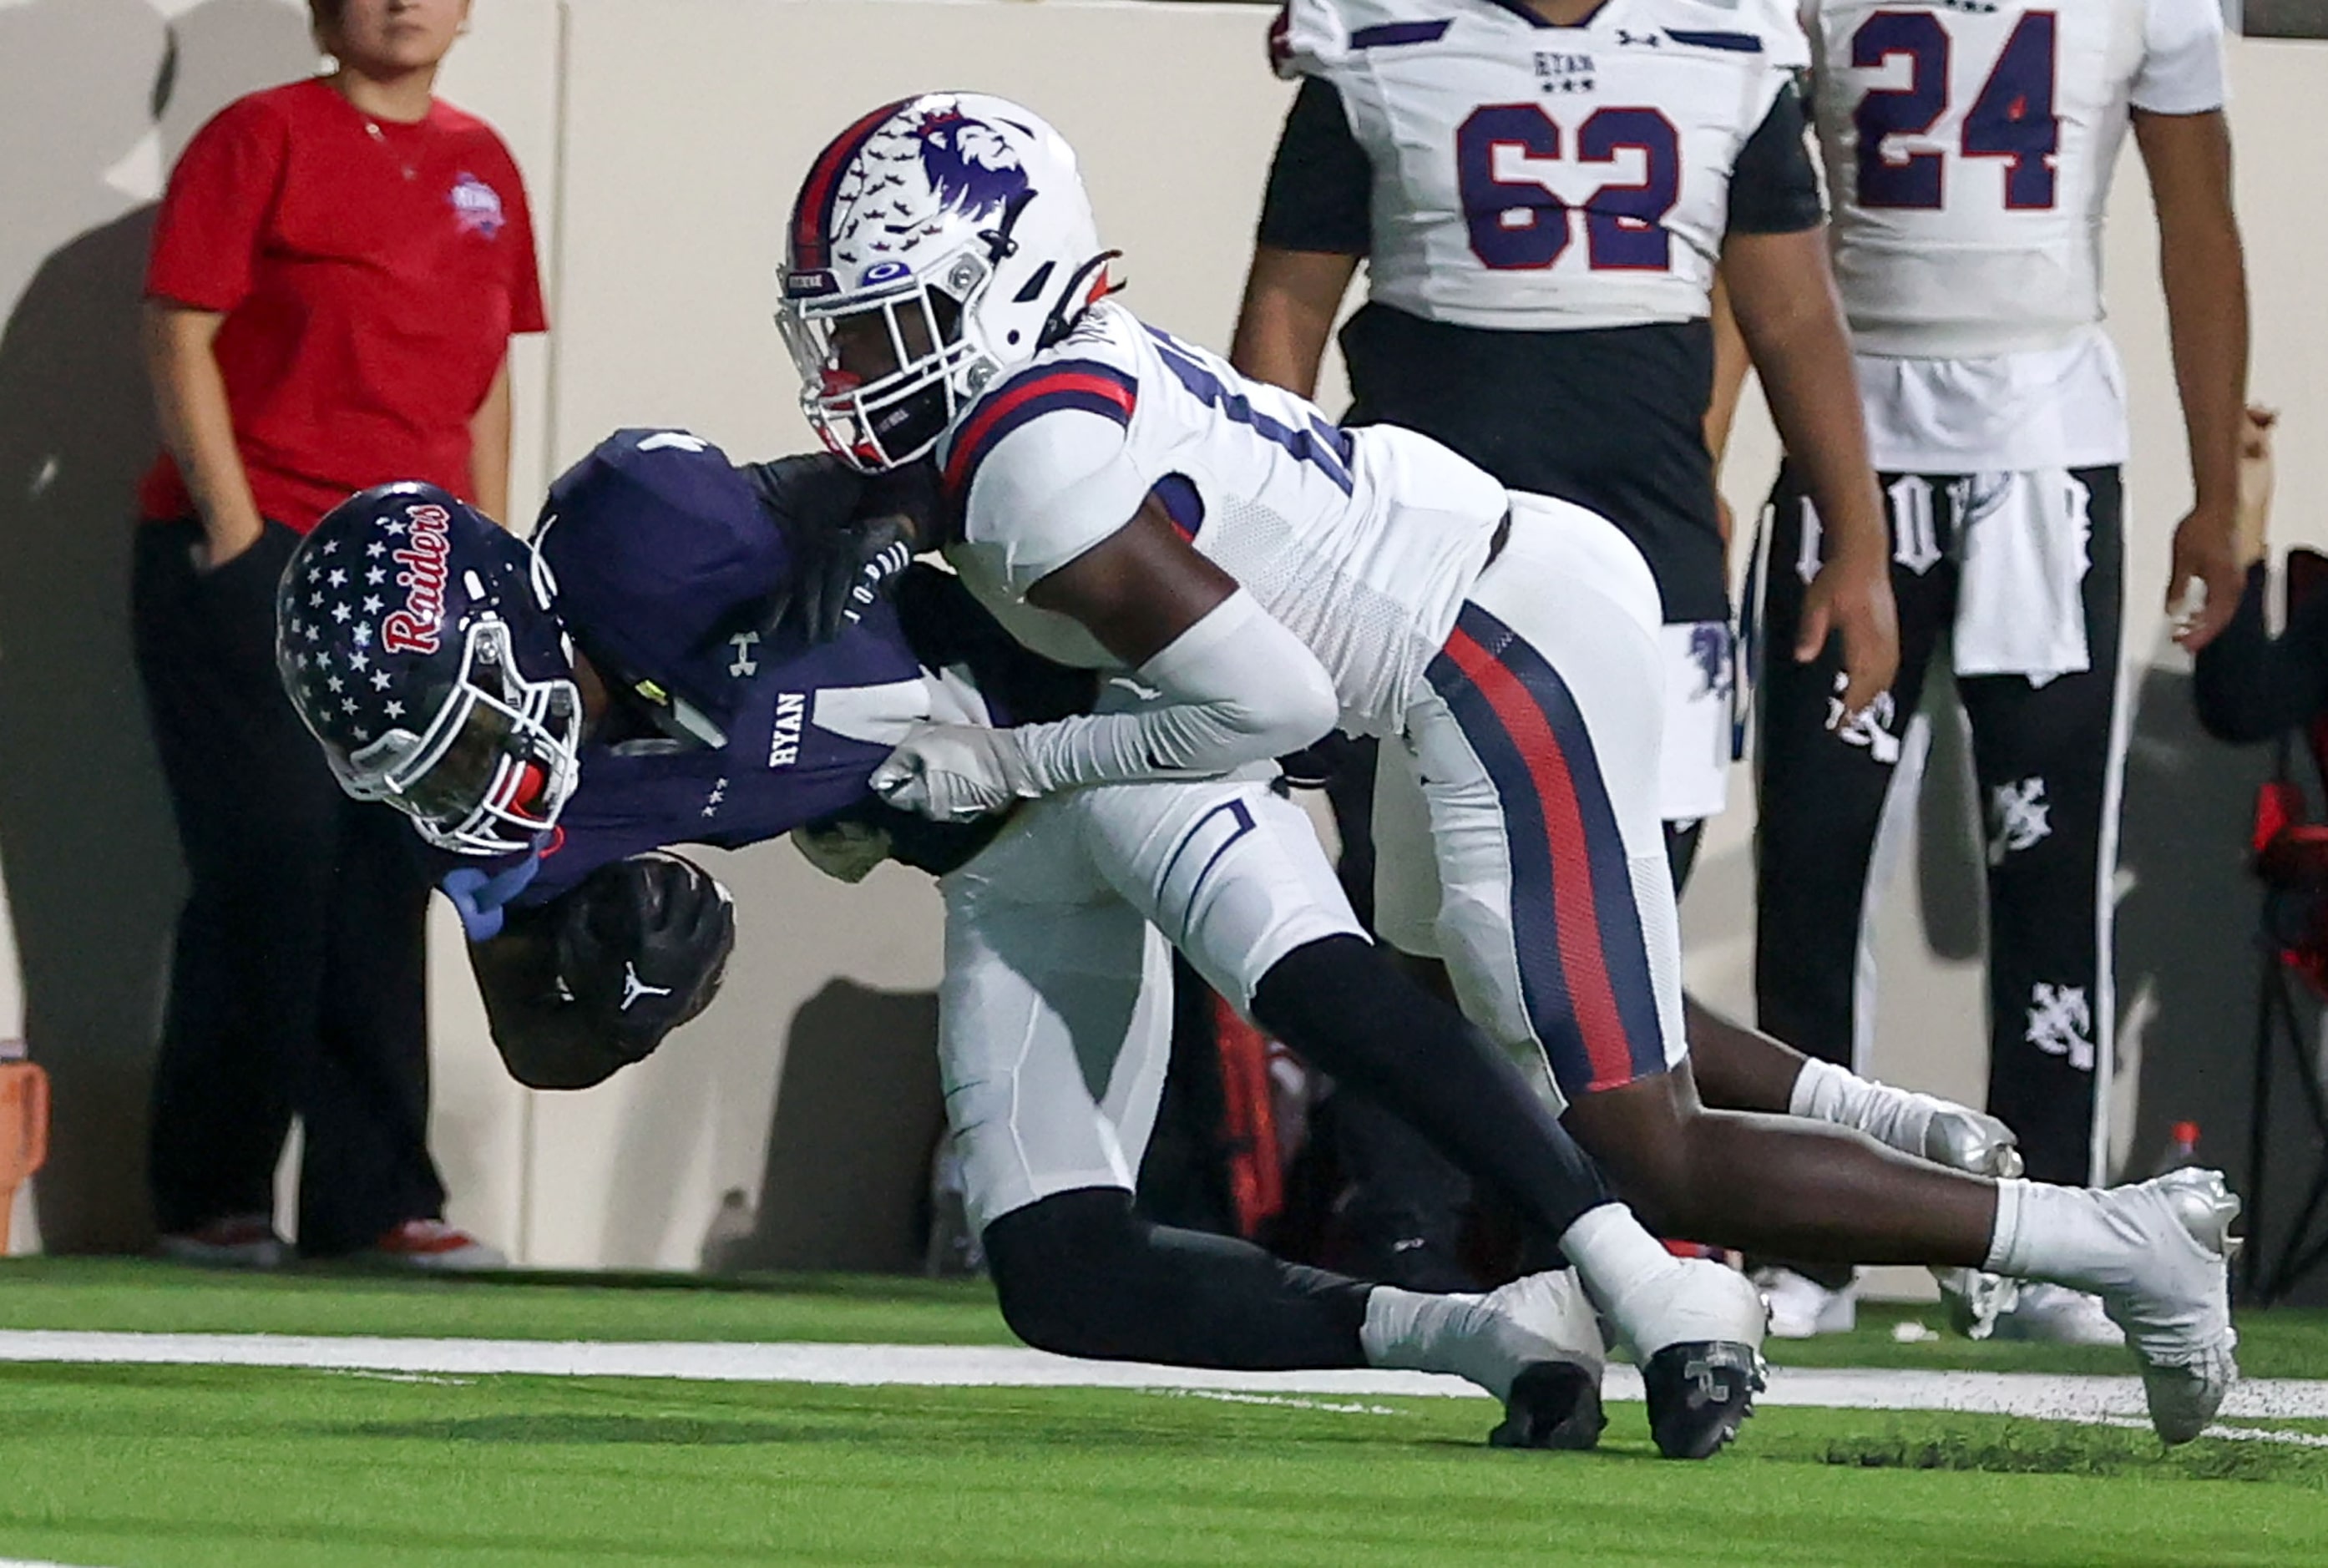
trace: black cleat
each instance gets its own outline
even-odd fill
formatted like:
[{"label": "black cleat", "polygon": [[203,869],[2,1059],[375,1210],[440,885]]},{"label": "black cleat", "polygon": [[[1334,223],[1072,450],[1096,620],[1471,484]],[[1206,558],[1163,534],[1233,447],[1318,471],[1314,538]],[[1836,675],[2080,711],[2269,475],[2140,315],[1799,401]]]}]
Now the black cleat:
[{"label": "black cleat", "polygon": [[1745,1344],[1721,1340],[1668,1344],[1641,1367],[1652,1433],[1661,1454],[1671,1459],[1706,1460],[1735,1438],[1740,1426],[1752,1413],[1752,1397],[1766,1386],[1763,1360],[1756,1348]]},{"label": "black cleat", "polygon": [[1581,1451],[1594,1449],[1606,1422],[1601,1403],[1599,1377],[1591,1368],[1567,1361],[1539,1361],[1525,1366],[1514,1381],[1506,1400],[1506,1417],[1488,1438],[1492,1447]]}]

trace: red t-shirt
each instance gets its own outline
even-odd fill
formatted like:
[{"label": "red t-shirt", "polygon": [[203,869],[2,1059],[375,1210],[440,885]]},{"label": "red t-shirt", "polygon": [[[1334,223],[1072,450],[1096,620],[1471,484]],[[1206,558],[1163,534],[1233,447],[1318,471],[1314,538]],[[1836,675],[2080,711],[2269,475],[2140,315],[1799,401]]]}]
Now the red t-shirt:
[{"label": "red t-shirt", "polygon": [[[318,78],[258,92],[232,103],[195,135],[177,164],[159,212],[146,282],[147,296],[226,315],[215,342],[239,450],[261,514],[303,531],[351,492],[393,479],[425,479],[466,498],[472,494],[470,421],[490,389],[513,333],[546,330],[529,209],[518,169],[499,136],[483,122],[439,101],[415,125],[372,120]],[[146,477],[139,502],[147,519],[185,517],[195,511],[174,463],[165,453]]]}]

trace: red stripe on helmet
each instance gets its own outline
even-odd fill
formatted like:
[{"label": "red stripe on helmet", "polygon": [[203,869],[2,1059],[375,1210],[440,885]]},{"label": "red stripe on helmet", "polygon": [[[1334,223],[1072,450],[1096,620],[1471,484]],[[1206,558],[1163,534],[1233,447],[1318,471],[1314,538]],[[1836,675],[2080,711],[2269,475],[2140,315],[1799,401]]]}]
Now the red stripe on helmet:
[{"label": "red stripe on helmet", "polygon": [[830,265],[825,251],[826,231],[832,202],[843,170],[881,124],[913,100],[897,100],[872,111],[850,126],[819,155],[796,202],[793,220],[793,268],[816,269]]}]

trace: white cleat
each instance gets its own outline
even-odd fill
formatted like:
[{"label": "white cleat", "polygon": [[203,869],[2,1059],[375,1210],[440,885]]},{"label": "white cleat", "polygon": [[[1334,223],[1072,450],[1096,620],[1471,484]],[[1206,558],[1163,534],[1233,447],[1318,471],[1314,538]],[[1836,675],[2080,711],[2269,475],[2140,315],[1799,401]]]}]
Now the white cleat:
[{"label": "white cleat", "polygon": [[2115,1228],[2130,1242],[2131,1262],[2117,1281],[2098,1281],[2106,1312],[2123,1330],[2140,1365],[2152,1424],[2169,1446],[2190,1441],[2211,1422],[2239,1375],[2234,1355],[2237,1338],[2229,1315],[2228,1263],[2239,1244],[2229,1233],[2241,1206],[2218,1171],[2185,1168],[2134,1186],[2117,1188],[2100,1194]]},{"label": "white cleat", "polygon": [[1769,1334],[1773,1338],[1805,1339],[1822,1335],[1851,1332],[1855,1327],[1857,1296],[1854,1283],[1835,1291],[1792,1270],[1775,1266],[1758,1270],[1752,1279],[1764,1294],[1769,1309]]},{"label": "white cleat", "polygon": [[1766,1382],[1761,1349],[1769,1315],[1761,1293],[1744,1274],[1711,1260],[1675,1258],[1672,1268],[1641,1281],[1608,1306],[1608,1316],[1634,1354],[1642,1374],[1653,1435],[1661,1452],[1667,1458],[1706,1459],[1733,1439]]},{"label": "white cleat", "polygon": [[1607,1351],[1595,1311],[1574,1269],[1561,1269],[1524,1276],[1480,1298],[1480,1304],[1502,1319],[1502,1332],[1516,1343],[1525,1364],[1506,1395],[1506,1419],[1489,1434],[1492,1446],[1578,1450],[1594,1448],[1606,1423],[1600,1389]]},{"label": "white cleat", "polygon": [[2099,1297],[2060,1285],[2039,1282],[2019,1282],[2012,1303],[1997,1314],[1993,1322],[1993,1335],[1995,1339],[2116,1347],[2126,1343],[2125,1332],[2110,1319]]}]

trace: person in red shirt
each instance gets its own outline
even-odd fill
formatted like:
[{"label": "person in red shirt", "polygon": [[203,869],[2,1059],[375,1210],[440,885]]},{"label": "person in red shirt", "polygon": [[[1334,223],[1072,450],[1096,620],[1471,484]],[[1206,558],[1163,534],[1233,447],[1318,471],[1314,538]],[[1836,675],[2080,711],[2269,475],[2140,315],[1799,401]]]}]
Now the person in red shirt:
[{"label": "person in red shirt", "polygon": [[[490,126],[432,97],[437,67],[466,23],[470,0],[309,0],[317,42],[338,62],[330,75],[259,91],[230,104],[196,135],[176,165],[156,221],[145,305],[147,357],[165,448],[145,480],[131,596],[137,661],[189,869],[155,1091],[149,1175],[164,1253],[192,1261],[269,1266],[286,1253],[272,1222],[272,1178],[294,1113],[305,1129],[296,1238],[306,1255],[370,1254],[424,1267],[497,1266],[500,1253],[442,1222],[444,1188],[427,1148],[426,870],[394,812],[343,796],[279,686],[273,645],[276,585],[299,537],[349,493],[390,479],[427,480],[503,518],[511,434],[510,337],[546,329],[525,191],[512,155]],[[394,560],[349,560],[330,568],[384,596],[398,590]]]}]

